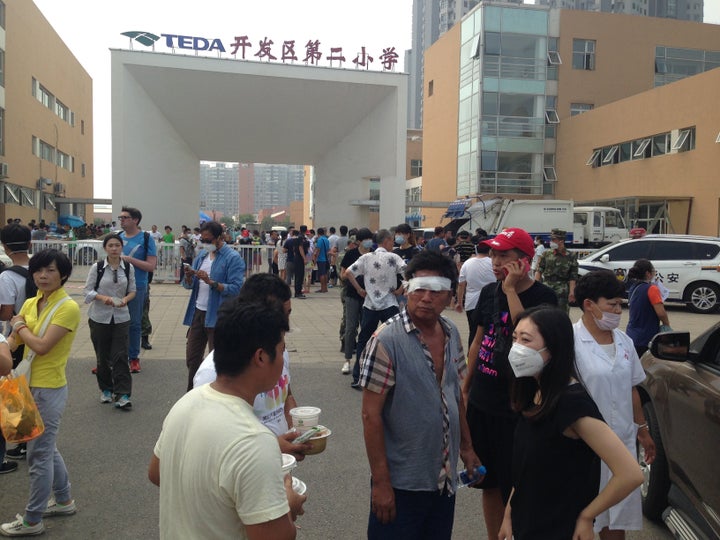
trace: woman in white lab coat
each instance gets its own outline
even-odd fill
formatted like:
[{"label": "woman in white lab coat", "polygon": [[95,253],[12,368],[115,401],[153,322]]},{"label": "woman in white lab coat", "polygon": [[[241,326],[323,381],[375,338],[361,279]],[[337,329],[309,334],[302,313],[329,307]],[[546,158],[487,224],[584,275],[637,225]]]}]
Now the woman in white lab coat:
[{"label": "woman in white lab coat", "polygon": [[[655,449],[642,408],[640,396],[636,387],[646,378],[631,339],[618,328],[622,314],[623,285],[611,271],[599,270],[588,273],[579,280],[575,289],[576,300],[583,313],[582,317],[573,325],[577,368],[582,382],[597,405],[605,421],[624,443],[632,454],[636,455],[636,441],[640,443],[645,453],[645,460],[649,465],[655,458]],[[641,494],[639,488],[620,503],[596,517],[594,528],[602,540],[614,540],[625,539],[625,530],[642,530]],[[600,490],[607,484],[610,474],[608,467],[602,463]]]}]

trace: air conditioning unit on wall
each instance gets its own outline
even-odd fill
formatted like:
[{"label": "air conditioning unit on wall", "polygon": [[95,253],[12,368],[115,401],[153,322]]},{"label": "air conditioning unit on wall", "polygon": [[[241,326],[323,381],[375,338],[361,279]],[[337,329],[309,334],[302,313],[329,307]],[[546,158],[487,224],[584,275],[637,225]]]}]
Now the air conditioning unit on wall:
[{"label": "air conditioning unit on wall", "polygon": [[54,186],[54,194],[60,196],[64,196],[65,192],[65,185],[61,183],[55,183]]},{"label": "air conditioning unit on wall", "polygon": [[0,178],[6,178],[9,176],[8,169],[9,171],[8,164],[6,163],[0,163]]}]

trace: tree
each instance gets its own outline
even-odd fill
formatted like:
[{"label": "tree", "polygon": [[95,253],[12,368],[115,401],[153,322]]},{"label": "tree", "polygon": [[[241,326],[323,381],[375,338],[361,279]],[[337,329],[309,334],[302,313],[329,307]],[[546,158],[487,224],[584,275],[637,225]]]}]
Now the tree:
[{"label": "tree", "polygon": [[231,216],[222,216],[224,217],[220,218],[220,223],[226,225],[229,229],[233,229],[235,227],[235,223]]},{"label": "tree", "polygon": [[237,216],[237,223],[241,224],[248,223],[254,223],[256,218],[253,214],[241,214]]}]

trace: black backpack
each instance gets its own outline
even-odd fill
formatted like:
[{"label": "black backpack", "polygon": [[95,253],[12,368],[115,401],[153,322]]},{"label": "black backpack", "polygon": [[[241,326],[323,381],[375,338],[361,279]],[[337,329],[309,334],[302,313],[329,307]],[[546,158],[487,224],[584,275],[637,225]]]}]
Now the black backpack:
[{"label": "black backpack", "polygon": [[[104,274],[106,267],[104,259],[97,262],[97,277],[95,285],[94,290],[97,291],[101,280]],[[124,264],[123,267],[127,282],[127,289],[129,289],[130,279],[130,264]],[[128,292],[126,289],[126,294]]]},{"label": "black backpack", "polygon": [[25,296],[26,300],[35,297],[37,293],[37,287],[34,282],[27,268],[17,265],[12,266],[3,268],[1,271],[11,271],[25,278]]}]

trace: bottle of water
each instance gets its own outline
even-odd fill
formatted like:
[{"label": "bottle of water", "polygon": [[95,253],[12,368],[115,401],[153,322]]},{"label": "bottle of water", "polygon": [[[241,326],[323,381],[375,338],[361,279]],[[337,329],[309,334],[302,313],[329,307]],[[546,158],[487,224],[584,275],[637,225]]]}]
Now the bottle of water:
[{"label": "bottle of water", "polygon": [[475,469],[475,476],[471,478],[468,473],[467,469],[463,470],[458,473],[458,481],[457,488],[466,487],[478,481],[481,477],[485,475],[487,471],[485,466],[481,465]]}]

